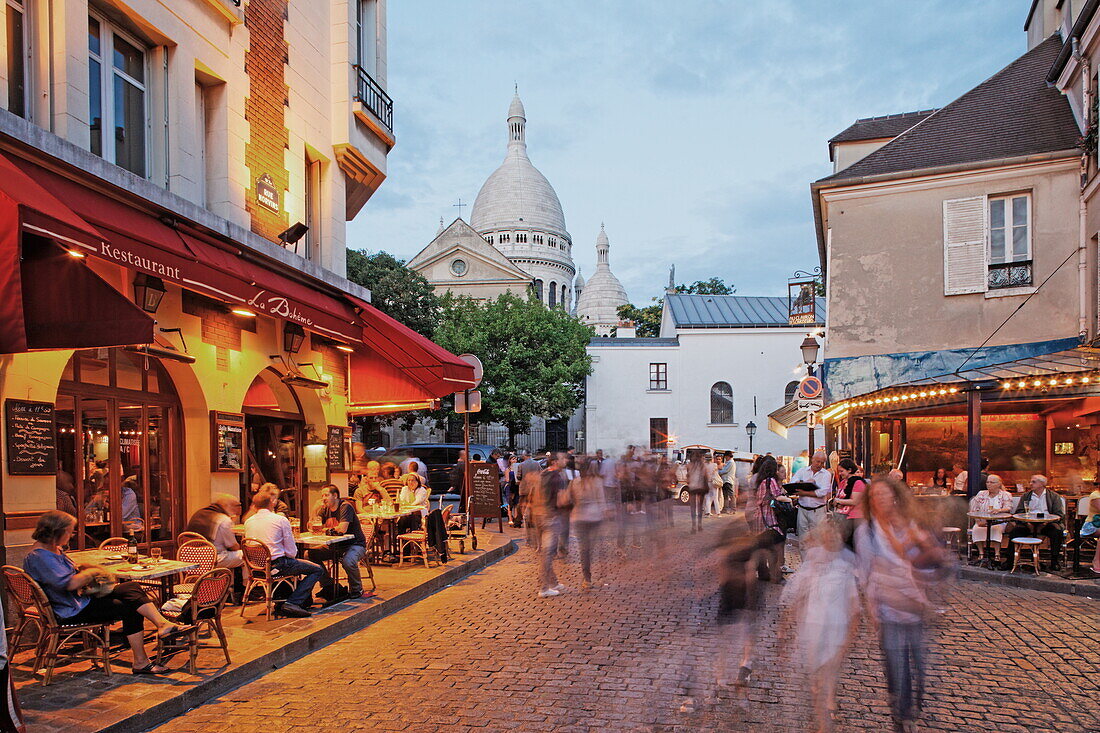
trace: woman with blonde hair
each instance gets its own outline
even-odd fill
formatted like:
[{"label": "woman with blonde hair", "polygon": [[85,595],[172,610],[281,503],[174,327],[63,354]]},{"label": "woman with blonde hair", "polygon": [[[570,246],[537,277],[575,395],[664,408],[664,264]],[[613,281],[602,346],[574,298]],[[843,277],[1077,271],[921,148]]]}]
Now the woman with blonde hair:
[{"label": "woman with blonde hair", "polygon": [[[969,511],[975,513],[1006,514],[1011,513],[1015,499],[1005,488],[1001,477],[995,474],[990,474],[987,479],[986,488],[978,492],[970,502]],[[977,520],[972,528],[972,540],[975,545],[984,546],[988,539],[995,547],[996,562],[1000,562],[1005,523],[990,523],[984,520]]]}]

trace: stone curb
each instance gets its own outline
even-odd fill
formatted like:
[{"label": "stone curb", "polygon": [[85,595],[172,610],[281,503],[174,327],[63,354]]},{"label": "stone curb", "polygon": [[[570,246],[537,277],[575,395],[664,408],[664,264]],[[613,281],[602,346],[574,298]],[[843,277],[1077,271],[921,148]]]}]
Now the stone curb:
[{"label": "stone curb", "polygon": [[1100,599],[1100,582],[1094,579],[1067,579],[1037,576],[1033,574],[1011,573],[974,567],[961,567],[958,574],[961,579],[977,581],[1029,590],[1059,593]]},{"label": "stone curb", "polygon": [[506,543],[464,563],[448,569],[439,575],[378,604],[318,629],[279,648],[184,690],[180,695],[99,729],[97,733],[132,733],[154,727],[231,690],[254,680],[275,669],[293,662],[350,634],[361,630],[387,616],[401,610],[506,557],[516,551],[516,542],[509,539]]}]

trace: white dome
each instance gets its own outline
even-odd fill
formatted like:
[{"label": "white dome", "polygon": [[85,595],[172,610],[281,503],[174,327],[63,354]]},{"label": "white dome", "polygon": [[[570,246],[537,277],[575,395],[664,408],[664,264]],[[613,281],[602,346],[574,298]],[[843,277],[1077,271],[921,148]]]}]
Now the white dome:
[{"label": "white dome", "polygon": [[609,264],[609,241],[602,225],[596,242],[597,256],[597,266],[595,271],[584,284],[576,304],[576,315],[584,324],[594,326],[598,335],[606,335],[610,333],[610,329],[619,323],[618,308],[629,303],[626,291],[615,275],[611,272]]},{"label": "white dome", "polygon": [[528,157],[525,142],[525,122],[523,106],[517,94],[511,102],[508,121],[509,137],[507,154],[503,162],[488,178],[477,195],[471,212],[470,225],[482,235],[498,230],[531,229],[569,238],[562,208],[557,195],[550,183],[533,165]]}]

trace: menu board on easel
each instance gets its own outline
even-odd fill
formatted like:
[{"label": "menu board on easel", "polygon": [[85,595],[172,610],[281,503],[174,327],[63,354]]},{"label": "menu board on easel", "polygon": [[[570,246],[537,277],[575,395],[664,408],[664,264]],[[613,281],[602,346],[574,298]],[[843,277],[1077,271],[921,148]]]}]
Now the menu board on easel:
[{"label": "menu board on easel", "polygon": [[7,470],[10,475],[52,475],[57,473],[57,455],[53,403],[8,399],[5,403],[5,424]]},{"label": "menu board on easel", "polygon": [[471,485],[470,490],[470,503],[469,514],[471,518],[481,517],[497,519],[500,531],[504,531],[501,520],[501,494],[499,480],[499,470],[497,464],[486,462],[470,462]]},{"label": "menu board on easel", "polygon": [[326,463],[329,471],[338,473],[347,472],[350,461],[350,448],[352,428],[347,426],[331,426],[327,427],[326,448]]},{"label": "menu board on easel", "polygon": [[212,459],[211,470],[215,472],[238,472],[243,470],[244,464],[244,450],[245,418],[243,414],[218,411],[210,411],[212,438],[211,436]]}]

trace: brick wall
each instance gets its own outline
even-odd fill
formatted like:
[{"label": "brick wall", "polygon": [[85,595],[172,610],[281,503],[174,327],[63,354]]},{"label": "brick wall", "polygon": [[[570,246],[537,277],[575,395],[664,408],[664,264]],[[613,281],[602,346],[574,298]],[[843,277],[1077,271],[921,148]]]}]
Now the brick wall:
[{"label": "brick wall", "polygon": [[[249,48],[245,54],[245,71],[249,79],[249,95],[245,102],[245,116],[250,132],[245,148],[245,161],[250,173],[250,187],[246,199],[246,208],[250,215],[252,231],[274,242],[289,227],[286,211],[286,193],[289,187],[289,177],[284,156],[289,144],[289,133],[285,123],[285,110],[289,103],[285,72],[289,51],[284,35],[284,24],[287,19],[288,0],[250,0],[245,7],[245,24],[249,31]],[[255,186],[258,179],[265,174],[270,175],[280,199],[280,210],[277,214],[257,203]]]},{"label": "brick wall", "polygon": [[184,290],[183,305],[183,312],[201,318],[201,337],[204,342],[218,347],[217,353],[220,367],[223,360],[228,363],[228,350],[240,351],[242,347],[241,342],[243,330],[255,331],[255,325],[251,318],[248,323],[242,318],[226,311],[225,306]]},{"label": "brick wall", "polygon": [[332,376],[331,388],[334,394],[346,395],[347,385],[347,354],[330,346],[318,346],[322,358],[323,372]]}]

